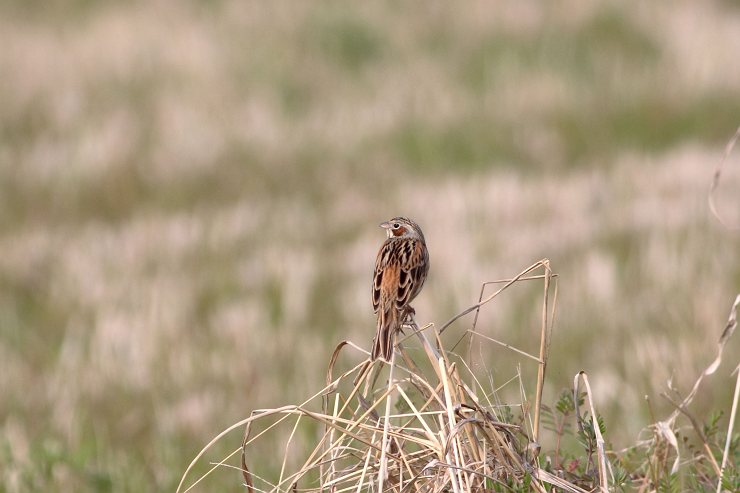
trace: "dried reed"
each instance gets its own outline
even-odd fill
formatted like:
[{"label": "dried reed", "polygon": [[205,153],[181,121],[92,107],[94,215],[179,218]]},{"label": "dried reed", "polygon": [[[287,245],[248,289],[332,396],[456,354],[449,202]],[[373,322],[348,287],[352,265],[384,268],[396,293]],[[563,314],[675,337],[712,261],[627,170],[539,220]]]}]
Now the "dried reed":
[{"label": "dried reed", "polygon": [[[412,333],[398,339],[385,385],[377,385],[386,363],[366,359],[335,377],[335,368],[344,349],[350,347],[367,356],[367,351],[348,341],[342,341],[333,352],[328,367],[325,386],[301,404],[254,411],[250,417],[230,426],[208,444],[188,466],[177,489],[186,493],[220,466],[240,469],[248,492],[355,492],[368,491],[421,492],[562,491],[581,493],[595,489],[605,493],[616,476],[609,461],[588,378],[583,370],[574,377],[573,402],[580,436],[588,437],[587,463],[595,465],[578,478],[566,474],[557,463],[541,465],[539,438],[541,404],[557,288],[548,260],[542,259],[511,279],[484,283],[478,303],[458,314],[438,330],[432,323],[420,328],[412,318],[406,323]],[[516,282],[543,280],[542,319],[538,357],[475,331],[480,309]],[[529,403],[520,371],[517,378],[522,396],[520,421],[516,422],[505,410],[512,406],[501,404],[487,368],[482,375],[472,369],[482,367],[473,360],[472,340],[481,344],[492,342],[536,362],[538,368],[534,403]],[[739,294],[719,343],[717,359],[705,370],[690,393],[667,419],[652,424],[653,438],[634,448],[644,447],[647,467],[658,462],[667,464],[671,445],[675,450],[674,471],[680,461],[674,423],[680,413],[688,415],[701,439],[701,430],[686,409],[704,377],[714,372],[721,361],[722,350],[736,327],[736,313],[740,300]],[[251,445],[280,425],[291,427],[280,458],[276,453],[273,479],[258,475],[249,467]],[[219,440],[234,429],[245,427],[243,443],[184,490],[184,479],[203,455]],[[467,334],[471,341],[465,358],[443,348],[440,334],[465,314],[476,312]],[[295,436],[307,419],[321,426],[321,431],[308,447],[300,447]],[[643,490],[657,482],[657,476],[635,473],[630,480]],[[727,460],[727,444],[721,466],[712,462],[719,486]],[[419,338],[423,351],[406,348],[406,340],[414,335]],[[582,380],[589,409],[583,416],[579,410]],[[504,285],[484,299],[485,287],[494,284]],[[241,452],[241,466],[230,466],[225,463]],[[706,440],[702,437],[708,456],[714,460]],[[265,428],[253,434],[256,422]],[[668,448],[657,443],[662,437]]]}]

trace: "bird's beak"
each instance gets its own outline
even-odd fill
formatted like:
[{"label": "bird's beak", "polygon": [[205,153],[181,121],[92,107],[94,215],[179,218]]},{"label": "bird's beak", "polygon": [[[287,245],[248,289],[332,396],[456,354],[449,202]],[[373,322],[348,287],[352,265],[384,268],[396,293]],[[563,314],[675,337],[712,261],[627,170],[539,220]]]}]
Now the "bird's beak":
[{"label": "bird's beak", "polygon": [[389,229],[391,226],[389,222],[384,222],[380,224],[379,227],[386,229]]}]

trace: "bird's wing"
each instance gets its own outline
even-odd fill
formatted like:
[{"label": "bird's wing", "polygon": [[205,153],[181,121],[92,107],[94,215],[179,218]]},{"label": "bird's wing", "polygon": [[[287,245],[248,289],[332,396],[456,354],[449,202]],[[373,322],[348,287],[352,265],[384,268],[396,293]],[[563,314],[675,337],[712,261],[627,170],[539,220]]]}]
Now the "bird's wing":
[{"label": "bird's wing", "polygon": [[381,247],[377,255],[373,279],[372,299],[374,311],[377,313],[381,305],[387,307],[391,292],[393,291],[393,286],[398,284],[398,273],[397,262],[394,261],[393,250],[393,241],[386,241]]},{"label": "bird's wing", "polygon": [[395,301],[396,308],[400,310],[410,302],[420,291],[425,279],[428,268],[428,259],[424,245],[420,241],[410,239],[400,240],[389,239],[383,244],[377,256],[374,275],[372,299],[374,310],[376,314],[380,306],[387,307],[390,302]]},{"label": "bird's wing", "polygon": [[425,246],[418,240],[403,241],[403,245],[399,248],[400,254],[398,255],[400,268],[396,304],[399,309],[407,305],[417,296],[421,289],[425,280],[428,269],[428,257]]}]

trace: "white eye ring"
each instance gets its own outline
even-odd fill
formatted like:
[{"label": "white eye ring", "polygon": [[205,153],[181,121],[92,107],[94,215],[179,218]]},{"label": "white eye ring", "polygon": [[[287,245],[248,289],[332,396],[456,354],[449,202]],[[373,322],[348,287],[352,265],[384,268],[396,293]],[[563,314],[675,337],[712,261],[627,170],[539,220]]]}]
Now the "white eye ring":
[{"label": "white eye ring", "polygon": [[393,229],[397,229],[400,228],[400,223],[395,223],[391,226],[393,226]]}]

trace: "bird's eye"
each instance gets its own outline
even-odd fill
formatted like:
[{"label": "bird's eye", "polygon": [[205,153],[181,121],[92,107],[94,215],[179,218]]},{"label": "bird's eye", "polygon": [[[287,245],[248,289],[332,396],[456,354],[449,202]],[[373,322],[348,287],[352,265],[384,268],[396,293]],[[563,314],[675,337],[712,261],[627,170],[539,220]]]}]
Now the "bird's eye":
[{"label": "bird's eye", "polygon": [[393,229],[397,229],[400,228],[400,223],[393,223]]}]

